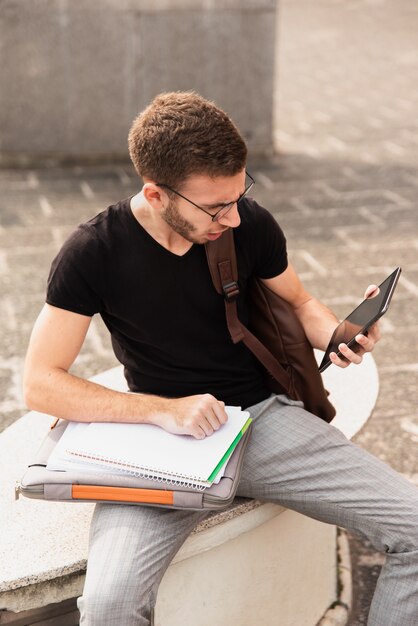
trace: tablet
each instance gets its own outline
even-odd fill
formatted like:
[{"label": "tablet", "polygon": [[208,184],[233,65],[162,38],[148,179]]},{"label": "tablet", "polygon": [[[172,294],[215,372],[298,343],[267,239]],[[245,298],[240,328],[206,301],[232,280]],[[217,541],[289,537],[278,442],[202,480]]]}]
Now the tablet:
[{"label": "tablet", "polygon": [[319,367],[319,371],[322,372],[332,363],[329,358],[330,352],[335,352],[339,357],[344,358],[338,349],[339,344],[344,343],[348,345],[354,352],[359,346],[355,340],[355,336],[359,334],[367,334],[367,330],[387,311],[389,304],[401,272],[401,268],[398,267],[380,284],[377,293],[367,298],[355,309],[350,314],[335,330],[332,336]]}]

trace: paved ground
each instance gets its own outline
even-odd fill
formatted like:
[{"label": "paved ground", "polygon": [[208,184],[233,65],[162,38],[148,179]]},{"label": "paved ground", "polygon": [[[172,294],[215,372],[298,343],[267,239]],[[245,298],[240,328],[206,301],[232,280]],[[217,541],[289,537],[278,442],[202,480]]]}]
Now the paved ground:
[{"label": "paved ground", "polygon": [[[417,382],[418,360],[418,218],[416,202],[418,191],[418,54],[417,50],[418,8],[414,0],[317,0],[287,0],[281,3],[280,41],[276,133],[279,156],[264,161],[252,160],[250,170],[258,181],[254,196],[272,211],[286,231],[292,258],[307,286],[342,317],[359,302],[366,284],[381,281],[389,271],[400,264],[404,271],[389,314],[383,321],[384,337],[375,352],[380,374],[381,393],[372,417],[355,440],[418,484],[417,442],[418,438]],[[112,202],[137,190],[137,182],[130,166],[0,171],[0,280],[3,322],[0,332],[0,431],[23,414],[24,410],[20,389],[23,358],[32,325],[43,303],[45,284],[50,262],[71,229]],[[355,587],[355,602],[350,626],[366,625],[367,608],[382,560],[366,543],[352,539]],[[100,321],[95,319],[74,372],[88,377],[115,364],[110,344]]]},{"label": "paved ground", "polygon": [[[401,264],[403,276],[389,315],[383,322],[384,337],[375,352],[380,374],[380,396],[372,418],[356,439],[357,443],[379,456],[418,484],[418,391],[418,224],[417,203],[418,181],[418,94],[416,88],[418,76],[418,6],[414,0],[358,0],[316,1],[288,0],[282,4],[281,26],[282,44],[278,76],[277,141],[283,155],[277,175],[281,182],[274,195],[284,201],[286,212],[282,220],[282,202],[277,201],[279,218],[287,227],[291,246],[295,251],[295,259],[309,286],[342,315],[355,303],[365,283],[379,280],[386,272]],[[366,543],[351,539],[355,597],[350,626],[366,625],[369,602],[382,560]]]}]

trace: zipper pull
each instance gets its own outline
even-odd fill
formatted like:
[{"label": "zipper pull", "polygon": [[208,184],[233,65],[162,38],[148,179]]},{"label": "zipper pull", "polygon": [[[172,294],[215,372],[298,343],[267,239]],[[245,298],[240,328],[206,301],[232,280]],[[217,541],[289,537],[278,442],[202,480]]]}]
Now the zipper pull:
[{"label": "zipper pull", "polygon": [[19,498],[21,491],[21,484],[20,482],[16,482],[15,485],[15,501],[19,500]]}]

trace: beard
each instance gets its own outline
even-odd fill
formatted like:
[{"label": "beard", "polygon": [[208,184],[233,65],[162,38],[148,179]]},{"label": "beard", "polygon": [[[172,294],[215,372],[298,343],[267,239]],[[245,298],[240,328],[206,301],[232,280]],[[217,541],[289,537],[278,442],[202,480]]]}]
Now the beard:
[{"label": "beard", "polygon": [[191,223],[181,216],[175,204],[170,200],[168,205],[161,215],[163,219],[174,231],[183,237],[183,238],[192,243],[202,243],[199,239],[192,234],[196,231],[196,227]]}]

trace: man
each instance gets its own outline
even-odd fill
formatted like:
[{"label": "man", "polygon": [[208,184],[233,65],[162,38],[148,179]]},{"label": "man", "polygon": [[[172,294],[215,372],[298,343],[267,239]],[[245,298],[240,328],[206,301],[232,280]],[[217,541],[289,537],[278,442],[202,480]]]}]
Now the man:
[{"label": "man", "polygon": [[[209,436],[226,422],[225,404],[247,407],[255,421],[243,468],[238,495],[276,502],[315,518],[366,535],[376,548],[388,554],[370,610],[369,626],[415,626],[418,622],[418,490],[380,461],[351,443],[335,428],[309,413],[284,395],[270,396],[257,363],[242,343],[232,345],[227,328],[223,300],[212,287],[203,244],[219,238],[226,229],[234,228],[241,292],[238,310],[244,323],[247,313],[245,297],[248,278],[254,274],[293,306],[312,345],[324,350],[338,321],[329,310],[305,290],[287,258],[284,234],[267,211],[245,197],[254,183],[245,169],[247,149],[235,125],[222,110],[194,93],[162,93],[135,119],[129,135],[130,156],[144,184],[139,194],[115,204],[75,230],[52,263],[46,302],[33,330],[25,370],[25,395],[30,408],[71,420],[152,423],[174,433],[189,434],[197,438]],[[175,553],[204,514],[133,506],[101,504],[94,510],[85,591],[79,602],[82,625],[149,625],[160,579]],[[72,375],[69,371],[83,343],[93,314],[100,313],[112,336],[114,352],[123,365],[131,394],[118,393]],[[380,335],[377,326],[366,336],[358,336],[359,354],[341,344],[342,360],[332,353],[332,362],[341,367],[360,362],[364,352],[372,350]]]}]

